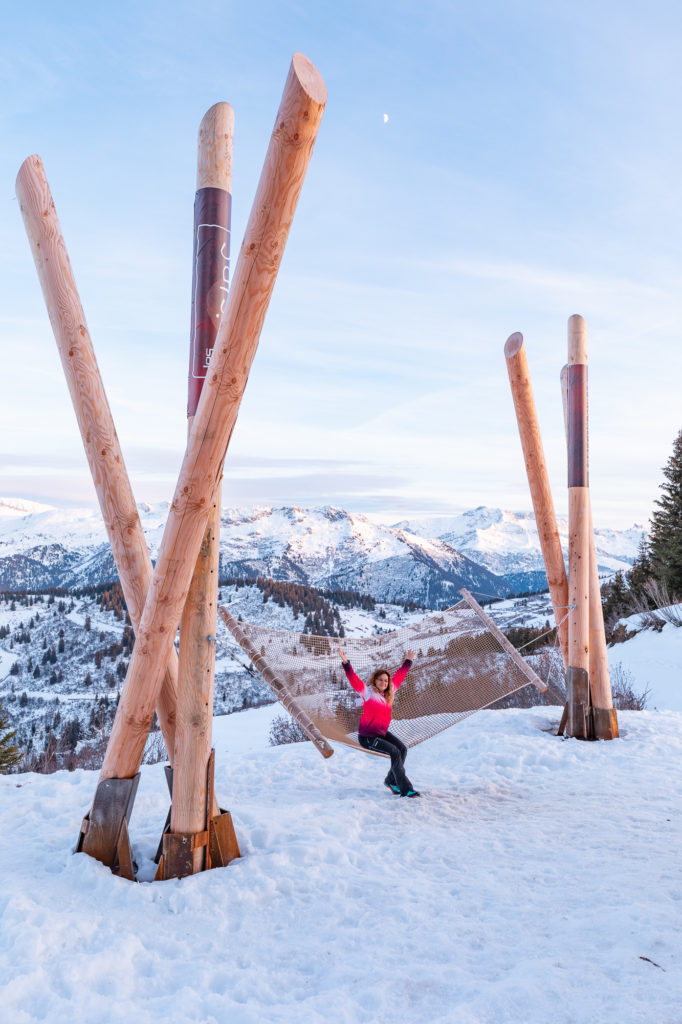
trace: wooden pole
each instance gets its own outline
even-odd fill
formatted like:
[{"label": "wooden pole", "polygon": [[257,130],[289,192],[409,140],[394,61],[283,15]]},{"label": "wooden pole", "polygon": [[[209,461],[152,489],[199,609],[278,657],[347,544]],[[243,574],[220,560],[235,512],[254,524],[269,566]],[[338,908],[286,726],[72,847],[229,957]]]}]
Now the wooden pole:
[{"label": "wooden pole", "polygon": [[566,616],[568,608],[568,583],[558,530],[528,366],[523,336],[517,332],[508,337],[504,350],[528,480],[548,582],[556,622],[558,626],[560,645],[565,668],[568,664],[568,622]]},{"label": "wooden pole", "polygon": [[593,735],[591,716],[589,674],[590,594],[590,555],[589,536],[591,520],[589,498],[587,396],[587,333],[584,318],[575,314],[568,320],[568,365],[567,438],[568,460],[569,517],[569,601],[572,606],[569,616],[569,645],[567,679],[567,702],[568,708],[567,735],[589,740]]},{"label": "wooden pole", "polygon": [[[221,487],[218,483],[212,502],[211,511],[182,616],[180,630],[178,693],[170,832],[195,835],[209,827],[206,820],[208,765],[211,752],[219,564],[220,500]],[[229,280],[229,258],[234,112],[229,103],[217,103],[205,114],[199,129],[196,191],[194,209],[192,305],[188,394],[188,424],[191,429],[227,296]],[[193,871],[201,871],[205,865],[205,846],[193,849]],[[220,813],[217,804],[211,813]]]},{"label": "wooden pole", "polygon": [[[591,507],[591,495],[588,495],[589,509],[589,571],[590,575],[589,588],[589,671],[594,733],[595,739],[613,739],[619,736],[617,713],[613,706],[607,648],[604,624],[595,540]],[[568,425],[568,365],[561,370],[561,383],[565,425],[567,431]]]},{"label": "wooden pole", "polygon": [[[132,778],[139,766],[159,687],[185,602],[225,456],[241,402],[286,241],[326,101],[324,81],[309,60],[299,53],[293,58],[239,258],[168,517],[151,586],[141,620],[139,638],[134,648],[100,778]],[[90,852],[85,841],[82,849]]]},{"label": "wooden pole", "polygon": [[547,692],[548,686],[541,680],[534,671],[495,623],[479,604],[468,590],[462,588],[460,592],[465,602],[472,608],[501,646],[507,653],[529,682],[541,693]]},{"label": "wooden pole", "polygon": [[[40,156],[32,155],[22,163],[16,182],[16,192],[81,435],[133,629],[137,632],[153,572],[151,560],[83,311],[52,196]],[[169,757],[173,757],[175,730],[177,674],[177,656],[171,651],[158,699],[157,711]]]},{"label": "wooden pole", "polygon": [[310,718],[291,695],[285,685],[268,664],[264,657],[254,646],[245,632],[234,618],[222,605],[219,610],[221,617],[235,639],[250,659],[264,680],[270,687],[276,697],[299,725],[324,758],[332,756],[334,751],[330,744]]}]

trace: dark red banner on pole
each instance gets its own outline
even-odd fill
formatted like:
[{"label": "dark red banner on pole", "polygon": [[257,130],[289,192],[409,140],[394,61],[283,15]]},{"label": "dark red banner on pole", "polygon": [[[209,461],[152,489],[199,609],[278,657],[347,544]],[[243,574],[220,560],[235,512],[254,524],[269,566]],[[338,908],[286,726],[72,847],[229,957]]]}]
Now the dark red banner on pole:
[{"label": "dark red banner on pole", "polygon": [[195,414],[229,289],[229,267],[231,194],[223,189],[214,187],[205,187],[196,192],[194,210],[194,233],[189,376],[188,385],[188,418]]},{"label": "dark red banner on pole", "polygon": [[568,487],[588,487],[588,447],[587,396],[587,366],[582,364],[568,365],[568,391],[567,414],[568,438]]}]

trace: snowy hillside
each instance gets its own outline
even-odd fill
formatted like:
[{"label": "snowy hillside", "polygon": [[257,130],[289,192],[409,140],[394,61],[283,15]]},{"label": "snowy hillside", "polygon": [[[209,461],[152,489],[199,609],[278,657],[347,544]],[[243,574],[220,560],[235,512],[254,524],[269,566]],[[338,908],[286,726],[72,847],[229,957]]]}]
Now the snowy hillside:
[{"label": "snowy hillside", "polygon": [[[611,672],[624,671],[633,681],[636,689],[641,692],[649,691],[647,707],[682,712],[682,628],[669,622],[663,624],[660,632],[650,628],[642,628],[642,616],[634,615],[622,620],[628,632],[636,634],[625,642],[616,644],[609,649],[609,661]],[[677,605],[679,618],[682,623],[682,605]]]},{"label": "snowy hillside", "polygon": [[[264,708],[216,720],[217,791],[233,815],[243,857],[228,867],[180,881],[136,885],[117,878],[86,855],[71,855],[82,815],[90,806],[96,783],[95,772],[0,777],[0,984],[3,1020],[15,1024],[86,1024],[194,1022],[205,1024],[353,1024],[393,1021],[400,1024],[679,1024],[682,987],[679,850],[682,843],[682,802],[675,781],[682,773],[682,715],[670,713],[622,713],[622,740],[589,744],[555,737],[559,709],[483,712],[409,753],[407,768],[424,795],[416,801],[393,797],[381,784],[385,762],[342,748],[326,763],[308,743],[269,749],[266,738],[272,709]],[[130,827],[135,855],[147,879],[168,806],[162,766],[145,767]]]},{"label": "snowy hillside", "polygon": [[[405,528],[421,536],[437,537],[496,574],[505,578],[516,592],[538,589],[546,585],[546,581],[535,517],[529,512],[512,512],[494,508],[479,507],[456,516],[435,516],[406,521],[396,524],[396,528]],[[603,573],[629,569],[637,554],[644,531],[643,526],[634,525],[630,530],[594,529],[599,569]],[[557,523],[564,556],[568,557],[568,519],[558,516]]]},{"label": "snowy hillside", "polygon": [[[133,635],[120,610],[111,608],[107,592],[102,594],[5,596],[0,601],[0,699],[18,736],[17,743],[33,757],[43,751],[51,736],[69,745],[97,742],[110,728],[133,646]],[[215,670],[215,714],[224,714],[273,701],[272,693],[219,620]],[[218,597],[234,617],[284,630],[303,630],[305,618],[291,607],[268,599],[257,586],[223,585]],[[366,636],[395,629],[423,615],[422,611],[410,612],[388,603],[366,608],[346,594],[345,605],[318,599],[328,616],[335,612],[335,625],[347,636]]]}]

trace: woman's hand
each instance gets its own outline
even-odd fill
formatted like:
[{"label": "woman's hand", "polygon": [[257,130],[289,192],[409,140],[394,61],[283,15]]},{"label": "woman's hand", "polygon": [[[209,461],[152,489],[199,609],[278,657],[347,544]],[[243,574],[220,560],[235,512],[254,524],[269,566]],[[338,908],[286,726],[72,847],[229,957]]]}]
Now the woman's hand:
[{"label": "woman's hand", "polygon": [[339,647],[340,648],[337,648],[339,654],[342,661],[342,662],[347,663],[348,659],[343,650]]},{"label": "woman's hand", "polygon": [[411,648],[407,653],[406,658],[412,661],[416,660],[415,659],[415,653]]}]

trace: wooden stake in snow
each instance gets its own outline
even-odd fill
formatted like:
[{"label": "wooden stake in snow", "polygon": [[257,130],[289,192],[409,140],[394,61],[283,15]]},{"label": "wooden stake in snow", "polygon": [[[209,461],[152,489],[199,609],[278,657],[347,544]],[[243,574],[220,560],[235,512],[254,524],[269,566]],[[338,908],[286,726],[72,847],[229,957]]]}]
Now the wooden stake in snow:
[{"label": "wooden stake in snow", "polygon": [[[286,241],[326,101],[326,91],[322,78],[309,60],[299,53],[293,58],[222,321],[193,424],[140,625],[139,638],[134,649],[100,778],[132,778],[139,766],[162,678],[185,602],[229,441],[232,434]],[[82,848],[91,853],[87,841]]]},{"label": "wooden stake in snow", "polygon": [[591,521],[589,497],[588,457],[587,384],[587,333],[584,318],[575,314],[568,320],[567,431],[569,506],[569,602],[572,606],[569,615],[569,645],[567,679],[567,735],[588,740],[592,735],[589,676],[590,588],[590,552],[589,537]]},{"label": "wooden stake in snow", "polygon": [[[594,739],[613,739],[619,736],[617,713],[613,705],[599,578],[595,539],[591,509],[591,497],[588,492],[589,514],[589,673]],[[568,385],[569,369],[567,364],[561,371],[561,382],[565,424],[568,431]]]},{"label": "wooden stake in snow", "polygon": [[530,377],[523,336],[517,332],[508,337],[504,350],[529,485],[555,618],[558,625],[561,650],[565,668],[568,664],[568,622],[566,616],[568,604],[568,584],[558,530]]},{"label": "wooden stake in snow", "polygon": [[[195,835],[208,827],[206,816],[208,765],[211,751],[219,563],[220,482],[213,496],[211,511],[182,616],[180,630],[178,696],[170,833]],[[188,420],[190,432],[227,297],[229,278],[230,224],[234,114],[229,103],[217,103],[205,114],[199,129],[197,175],[194,215],[193,271],[188,398]],[[193,849],[193,872],[204,869],[206,846]],[[212,813],[219,814],[217,804]]]},{"label": "wooden stake in snow", "polygon": [[[70,393],[131,622],[137,634],[153,571],[150,557],[116,431],[81,304],[53,200],[40,156],[32,155],[22,163],[16,182],[16,192]],[[169,654],[157,704],[157,711],[169,757],[173,757],[175,733],[177,657],[173,649]]]}]

